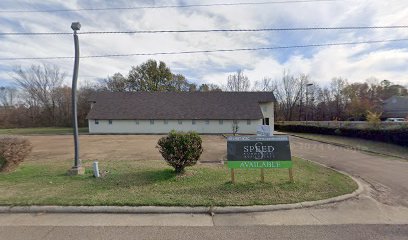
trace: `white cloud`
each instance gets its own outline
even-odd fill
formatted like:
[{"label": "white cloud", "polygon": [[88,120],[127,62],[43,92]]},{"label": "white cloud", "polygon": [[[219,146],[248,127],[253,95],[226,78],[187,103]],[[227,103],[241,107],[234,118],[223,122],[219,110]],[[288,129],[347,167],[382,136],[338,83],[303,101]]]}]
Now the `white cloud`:
[{"label": "white cloud", "polygon": [[[408,25],[408,3],[402,0],[391,1],[341,1],[337,2],[277,4],[256,6],[212,7],[185,9],[162,9],[115,11],[103,11],[67,13],[38,13],[4,14],[0,19],[3,31],[52,32],[70,32],[71,21],[82,21],[82,31],[91,31],[187,29],[248,28],[275,27],[330,26]],[[156,56],[155,59],[164,61],[175,71],[181,72],[195,81],[210,83],[225,84],[228,75],[239,69],[243,69],[252,82],[265,77],[279,78],[285,68],[296,74],[302,72],[310,75],[313,80],[326,84],[332,77],[341,76],[353,81],[362,81],[372,76],[382,79],[387,79],[403,84],[408,84],[407,65],[408,53],[405,44],[381,44],[346,46],[337,46],[312,49],[285,50],[179,55]],[[260,47],[315,43],[358,41],[382,39],[404,38],[408,37],[406,29],[388,30],[339,31],[244,33],[153,34],[123,35],[80,35],[81,55],[163,52],[193,50],[204,50]],[[73,36],[69,36],[15,37],[0,37],[0,57],[73,56]],[[107,58],[81,59],[80,77],[89,80],[103,78],[116,72],[127,73],[132,65],[137,65],[153,57],[143,56],[124,58]],[[76,8],[118,6],[136,6],[133,1],[44,1],[37,5],[31,1],[18,2],[10,0],[0,3],[1,9],[39,9],[49,6],[49,8]],[[0,82],[10,79],[8,71],[16,64],[25,66],[41,63],[36,61],[2,61],[0,68]],[[58,65],[68,73],[67,82],[69,84],[73,60],[50,60],[44,62]],[[178,1],[155,1],[156,5],[167,5],[178,4]],[[139,5],[148,5],[151,1],[139,1]],[[189,3],[202,3],[202,1],[189,1]],[[220,3],[214,0],[204,3]]]}]

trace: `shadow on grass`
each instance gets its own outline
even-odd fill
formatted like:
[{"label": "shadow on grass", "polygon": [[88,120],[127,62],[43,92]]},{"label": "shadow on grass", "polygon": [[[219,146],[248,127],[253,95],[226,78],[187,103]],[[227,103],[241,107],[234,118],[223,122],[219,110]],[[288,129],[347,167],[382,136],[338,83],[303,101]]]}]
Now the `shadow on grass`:
[{"label": "shadow on grass", "polygon": [[201,186],[197,186],[193,188],[185,189],[178,189],[178,193],[183,194],[201,195],[206,193],[210,193],[218,195],[239,194],[243,194],[251,192],[264,191],[289,191],[287,192],[295,191],[299,188],[299,184],[295,183],[292,183],[288,181],[283,181],[278,183],[274,182],[263,182],[263,183],[259,181],[255,182],[239,182],[232,184],[230,180],[225,182],[221,182],[218,184]]}]

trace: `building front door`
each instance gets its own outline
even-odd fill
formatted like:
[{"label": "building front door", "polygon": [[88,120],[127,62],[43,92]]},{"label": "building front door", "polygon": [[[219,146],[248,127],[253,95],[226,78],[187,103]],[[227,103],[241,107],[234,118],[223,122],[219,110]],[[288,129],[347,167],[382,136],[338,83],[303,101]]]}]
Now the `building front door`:
[{"label": "building front door", "polygon": [[263,118],[262,123],[264,125],[269,125],[269,118]]}]

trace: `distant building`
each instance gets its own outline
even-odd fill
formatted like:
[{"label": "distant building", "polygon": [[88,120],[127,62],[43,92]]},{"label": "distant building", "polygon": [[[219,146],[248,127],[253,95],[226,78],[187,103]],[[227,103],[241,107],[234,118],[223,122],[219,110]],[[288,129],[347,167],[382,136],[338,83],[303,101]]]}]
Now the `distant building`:
[{"label": "distant building", "polygon": [[383,111],[382,118],[408,118],[408,96],[394,96],[384,101],[383,106]]},{"label": "distant building", "polygon": [[195,131],[199,133],[212,134],[233,133],[233,125],[238,125],[238,134],[256,134],[257,126],[262,124],[271,126],[271,133],[273,133],[274,117],[274,106],[275,98],[272,92],[140,92],[132,93],[110,92],[102,92],[96,94],[90,99],[91,109],[87,117],[89,124],[89,132],[99,134],[109,133],[126,134],[160,134],[167,133],[172,130],[187,131]]}]

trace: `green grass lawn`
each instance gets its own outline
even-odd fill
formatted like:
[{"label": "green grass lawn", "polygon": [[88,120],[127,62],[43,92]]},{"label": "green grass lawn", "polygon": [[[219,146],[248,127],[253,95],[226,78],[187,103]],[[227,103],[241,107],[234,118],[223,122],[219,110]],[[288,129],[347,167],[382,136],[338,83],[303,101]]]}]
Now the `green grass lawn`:
[{"label": "green grass lawn", "polygon": [[328,135],[317,134],[303,133],[288,133],[288,134],[302,137],[314,140],[343,145],[354,148],[359,150],[368,151],[374,153],[389,155],[408,160],[408,148],[401,146],[393,144],[375,141],[340,136]]},{"label": "green grass lawn", "polygon": [[[47,135],[62,134],[72,134],[72,128],[67,128],[49,127],[46,127],[42,128],[20,128],[4,129],[0,129],[0,134],[13,135],[29,135],[36,134],[34,135],[41,134]],[[86,127],[84,128],[80,128],[78,129],[80,133],[88,133],[88,128]]]},{"label": "green grass lawn", "polygon": [[[170,167],[162,161],[120,161],[100,162],[100,169],[110,171],[104,178],[94,179],[90,170],[83,176],[67,177],[66,172],[71,166],[71,161],[63,161],[56,163],[43,163],[27,162],[22,164],[14,173],[0,173],[0,205],[121,205],[136,206],[146,205],[169,206],[211,206],[240,205],[257,205],[287,203],[324,199],[352,192],[357,188],[356,183],[348,177],[310,162],[294,158],[294,173],[295,183],[288,182],[288,169],[273,169],[265,171],[265,183],[260,182],[260,170],[235,170],[236,184],[231,184],[228,167],[219,165],[206,165],[202,164],[187,168],[187,173],[183,176],[176,176]],[[89,169],[92,161],[84,161],[84,165]]]}]

